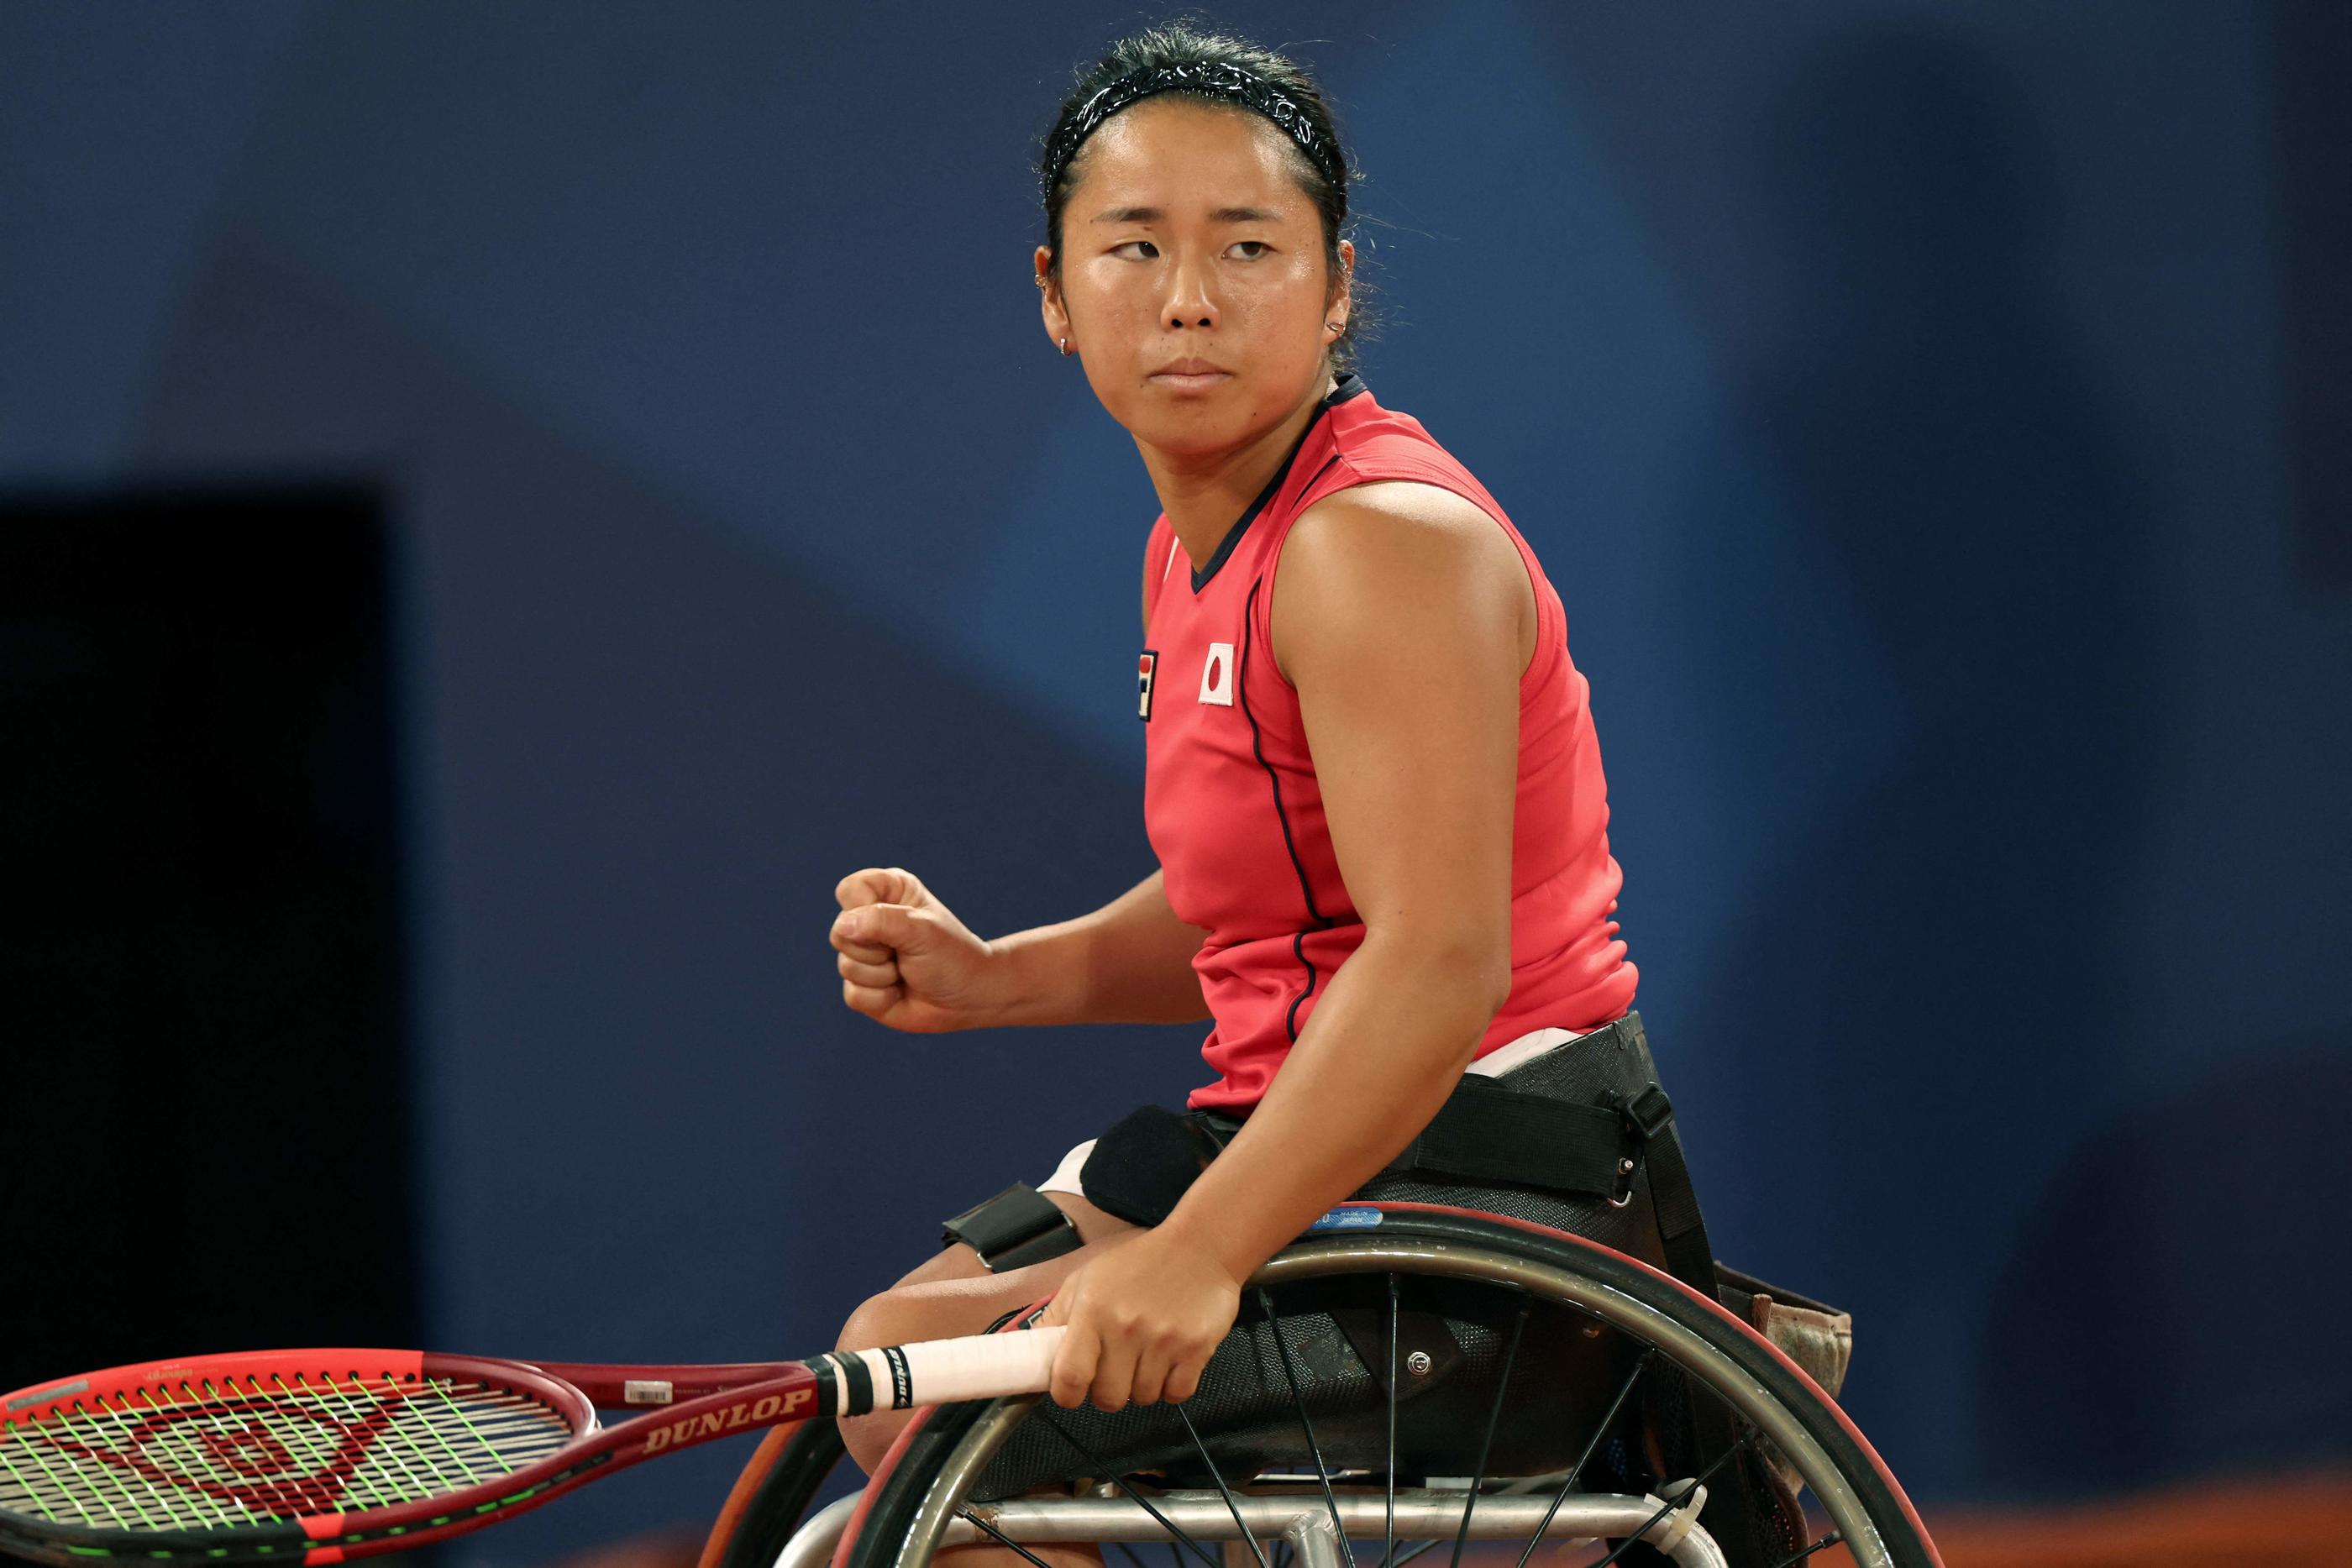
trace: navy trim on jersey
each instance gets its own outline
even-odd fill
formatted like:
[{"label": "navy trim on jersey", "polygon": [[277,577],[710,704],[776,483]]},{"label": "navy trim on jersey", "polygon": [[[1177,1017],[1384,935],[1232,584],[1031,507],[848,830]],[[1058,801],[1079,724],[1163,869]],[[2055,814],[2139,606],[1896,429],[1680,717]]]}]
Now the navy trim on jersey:
[{"label": "navy trim on jersey", "polygon": [[1302,495],[1312,490],[1329,468],[1340,461],[1343,455],[1335,452],[1301,490]]},{"label": "navy trim on jersey", "polygon": [[1318,978],[1317,971],[1304,951],[1304,931],[1294,934],[1294,955],[1306,970],[1307,982],[1285,1013],[1286,1034],[1292,1044],[1296,1046],[1298,1037],[1297,1015],[1304,1003],[1314,992]]},{"label": "navy trim on jersey", "polygon": [[1280,489],[1305,443],[1321,421],[1320,413],[1369,390],[1358,375],[1350,371],[1339,379],[1331,392],[1319,403],[1318,415],[1302,433],[1276,472],[1222,540],[1205,566],[1192,570],[1191,587],[1197,596],[1225,562],[1253,522]]},{"label": "navy trim on jersey", "polygon": [[[1241,657],[1235,677],[1241,706],[1252,735],[1254,754],[1267,776],[1286,847],[1308,914],[1318,930],[1330,929],[1335,922],[1320,913],[1295,845],[1276,773],[1265,758],[1259,727],[1248,703],[1246,685],[1247,662],[1253,641],[1255,600],[1264,580],[1254,580],[1246,601]],[[1306,971],[1306,984],[1286,1012],[1286,1030],[1293,1045],[1297,1041],[1297,1010],[1314,991],[1318,977],[1314,965],[1303,950],[1304,931],[1294,935],[1294,954]]]}]

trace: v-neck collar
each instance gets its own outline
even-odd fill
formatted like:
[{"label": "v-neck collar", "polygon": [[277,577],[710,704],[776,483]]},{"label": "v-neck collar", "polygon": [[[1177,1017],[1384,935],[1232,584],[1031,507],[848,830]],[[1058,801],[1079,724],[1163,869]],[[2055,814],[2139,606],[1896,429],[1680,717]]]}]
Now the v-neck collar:
[{"label": "v-neck collar", "polygon": [[1306,442],[1321,423],[1323,413],[1369,390],[1355,371],[1346,372],[1318,406],[1318,413],[1302,433],[1274,475],[1228,532],[1206,564],[1191,570],[1191,587],[1197,596],[1221,569],[1255,520],[1281,488]]}]

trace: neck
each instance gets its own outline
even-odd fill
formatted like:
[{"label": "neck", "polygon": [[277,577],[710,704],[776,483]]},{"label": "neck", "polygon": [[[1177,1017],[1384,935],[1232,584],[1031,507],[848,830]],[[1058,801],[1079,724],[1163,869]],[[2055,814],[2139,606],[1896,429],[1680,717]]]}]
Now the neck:
[{"label": "neck", "polygon": [[1256,498],[1318,413],[1322,402],[1338,384],[1328,373],[1318,381],[1311,394],[1272,426],[1238,446],[1210,454],[1178,454],[1138,441],[1139,450],[1178,540],[1194,568],[1210,559],[1252,501]]}]

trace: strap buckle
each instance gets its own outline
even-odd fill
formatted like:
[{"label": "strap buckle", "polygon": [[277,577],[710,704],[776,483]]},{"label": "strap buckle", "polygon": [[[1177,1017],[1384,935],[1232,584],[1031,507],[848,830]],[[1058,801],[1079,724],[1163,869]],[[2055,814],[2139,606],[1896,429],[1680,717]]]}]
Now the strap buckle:
[{"label": "strap buckle", "polygon": [[1647,1143],[1670,1124],[1674,1115],[1671,1101],[1654,1079],[1630,1096],[1612,1089],[1608,1098],[1624,1123],[1632,1147],[1617,1160],[1614,1184],[1607,1200],[1614,1208],[1625,1208],[1633,1199],[1634,1179],[1640,1169]]},{"label": "strap buckle", "polygon": [[1655,1136],[1673,1121],[1674,1112],[1671,1101],[1655,1081],[1651,1081],[1641,1090],[1623,1101],[1618,1107],[1628,1125],[1639,1141],[1645,1143]]}]

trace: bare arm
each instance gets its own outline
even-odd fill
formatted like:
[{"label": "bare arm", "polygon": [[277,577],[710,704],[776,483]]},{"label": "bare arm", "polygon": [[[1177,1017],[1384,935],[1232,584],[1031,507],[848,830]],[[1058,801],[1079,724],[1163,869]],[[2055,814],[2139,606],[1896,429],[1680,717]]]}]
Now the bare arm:
[{"label": "bare arm", "polygon": [[1192,961],[1206,934],[1177,918],[1165,898],[1162,871],[1157,871],[1111,904],[1080,918],[999,937],[989,945],[1005,968],[1007,990],[1003,1024],[1185,1022],[1210,1017]]},{"label": "bare arm", "polygon": [[1257,1266],[1391,1159],[1432,1117],[1456,1082],[1510,988],[1510,873],[1517,771],[1518,680],[1533,645],[1534,591],[1508,537],[1468,503],[1414,485],[1375,497],[1349,489],[1313,507],[1286,538],[1273,603],[1275,663],[1297,686],[1338,862],[1367,936],[1332,979],[1260,1105],[1164,1223],[1073,1274],[1046,1318],[1070,1323],[1052,1391],[1066,1405],[1091,1391],[1097,1405],[1189,1396],[1210,1352],[1231,1322],[1240,1285]]},{"label": "bare arm", "polygon": [[1510,988],[1510,861],[1517,780],[1518,678],[1533,643],[1533,589],[1508,538],[1469,502],[1415,486],[1410,497],[1384,503],[1345,491],[1293,528],[1276,584],[1274,646],[1277,664],[1297,687],[1339,867],[1367,936],[1334,977],[1259,1107],[1170,1218],[1243,1278],[1396,1155],[1444,1103]]}]

